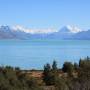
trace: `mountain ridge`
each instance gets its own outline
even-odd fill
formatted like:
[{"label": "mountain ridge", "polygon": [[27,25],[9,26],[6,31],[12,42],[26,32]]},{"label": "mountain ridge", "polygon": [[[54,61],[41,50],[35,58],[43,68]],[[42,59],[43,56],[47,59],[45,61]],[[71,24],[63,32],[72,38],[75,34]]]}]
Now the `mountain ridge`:
[{"label": "mountain ridge", "polygon": [[71,39],[80,39],[84,40],[82,39],[86,40],[85,39],[89,40],[90,38],[90,30],[84,31],[74,26],[73,26],[68,25],[63,27],[59,30],[52,30],[52,31],[49,29],[46,31],[41,30],[40,32],[40,30],[34,31],[30,29],[28,29],[21,27],[15,27],[17,28],[13,27],[5,26],[0,26],[0,39],[59,39],[63,40],[64,38],[64,40]]}]

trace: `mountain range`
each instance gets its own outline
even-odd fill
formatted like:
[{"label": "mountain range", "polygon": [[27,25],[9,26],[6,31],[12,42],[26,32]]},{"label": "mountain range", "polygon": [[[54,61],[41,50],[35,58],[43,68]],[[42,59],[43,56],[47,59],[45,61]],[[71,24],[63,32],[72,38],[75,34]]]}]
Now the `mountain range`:
[{"label": "mountain range", "polygon": [[37,30],[27,29],[20,26],[15,26],[17,27],[13,26],[15,27],[5,26],[0,26],[0,39],[20,39],[24,40],[31,39],[53,39],[68,40],[90,40],[90,30],[82,30],[77,27],[73,26],[70,26],[68,25],[63,27],[59,30],[47,29],[48,30],[43,29],[45,30],[39,30],[35,29]]}]

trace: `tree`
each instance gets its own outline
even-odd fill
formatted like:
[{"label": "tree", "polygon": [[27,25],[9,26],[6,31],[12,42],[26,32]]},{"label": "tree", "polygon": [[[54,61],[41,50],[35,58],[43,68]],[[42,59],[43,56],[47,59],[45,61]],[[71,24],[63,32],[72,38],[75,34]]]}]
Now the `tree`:
[{"label": "tree", "polygon": [[53,61],[52,68],[52,70],[57,70],[57,62],[55,61]]},{"label": "tree", "polygon": [[50,64],[47,64],[44,66],[43,79],[47,86],[48,85],[55,85],[56,80],[59,75],[58,72],[57,64],[56,61],[53,61],[52,68],[51,68]]},{"label": "tree", "polygon": [[81,90],[83,89],[84,90],[90,90],[90,61],[89,57],[88,57],[84,59],[79,61],[80,65],[78,78],[81,85]]},{"label": "tree", "polygon": [[66,71],[69,75],[73,75],[72,74],[74,70],[74,65],[70,62],[65,62],[63,65],[62,71],[63,70],[65,73]]},{"label": "tree", "polygon": [[46,63],[48,64],[44,65],[43,77],[44,83],[45,81],[46,85],[50,85],[51,76],[50,78],[51,67],[50,64]]},{"label": "tree", "polygon": [[76,63],[74,63],[74,67],[75,71],[78,71],[79,67],[80,66]]}]

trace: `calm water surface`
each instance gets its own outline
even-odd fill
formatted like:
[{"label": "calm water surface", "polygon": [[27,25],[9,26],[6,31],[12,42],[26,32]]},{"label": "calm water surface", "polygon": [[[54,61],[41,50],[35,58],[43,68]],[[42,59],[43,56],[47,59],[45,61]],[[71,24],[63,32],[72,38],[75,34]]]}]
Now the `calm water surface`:
[{"label": "calm water surface", "polygon": [[90,56],[90,41],[86,40],[80,40],[82,41],[78,40],[0,40],[0,64],[3,65],[19,66],[20,67],[23,69],[31,69],[36,68],[34,69],[39,69],[43,68],[43,65],[48,62],[51,63],[52,63],[53,60],[56,60],[58,62],[59,66],[62,66],[63,62],[66,61],[78,62],[81,56],[83,58],[87,56]]}]

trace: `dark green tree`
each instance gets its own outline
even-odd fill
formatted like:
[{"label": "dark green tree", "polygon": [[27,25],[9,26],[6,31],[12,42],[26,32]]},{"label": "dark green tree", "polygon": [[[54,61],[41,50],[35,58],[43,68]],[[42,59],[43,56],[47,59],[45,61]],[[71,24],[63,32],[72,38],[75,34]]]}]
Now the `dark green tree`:
[{"label": "dark green tree", "polygon": [[48,64],[44,65],[43,78],[43,79],[46,84],[46,85],[50,85],[51,75],[50,77],[51,68],[50,64],[46,63]]},{"label": "dark green tree", "polygon": [[74,70],[74,65],[70,62],[65,62],[63,65],[62,69],[64,73],[65,72],[69,74],[68,75],[72,76],[72,74]]},{"label": "dark green tree", "polygon": [[57,70],[58,68],[57,67],[57,63],[54,59],[52,66],[52,70]]},{"label": "dark green tree", "polygon": [[58,72],[57,64],[56,61],[53,61],[52,68],[51,68],[50,64],[47,64],[44,66],[43,79],[47,86],[48,85],[55,85],[56,80],[59,75]]}]

